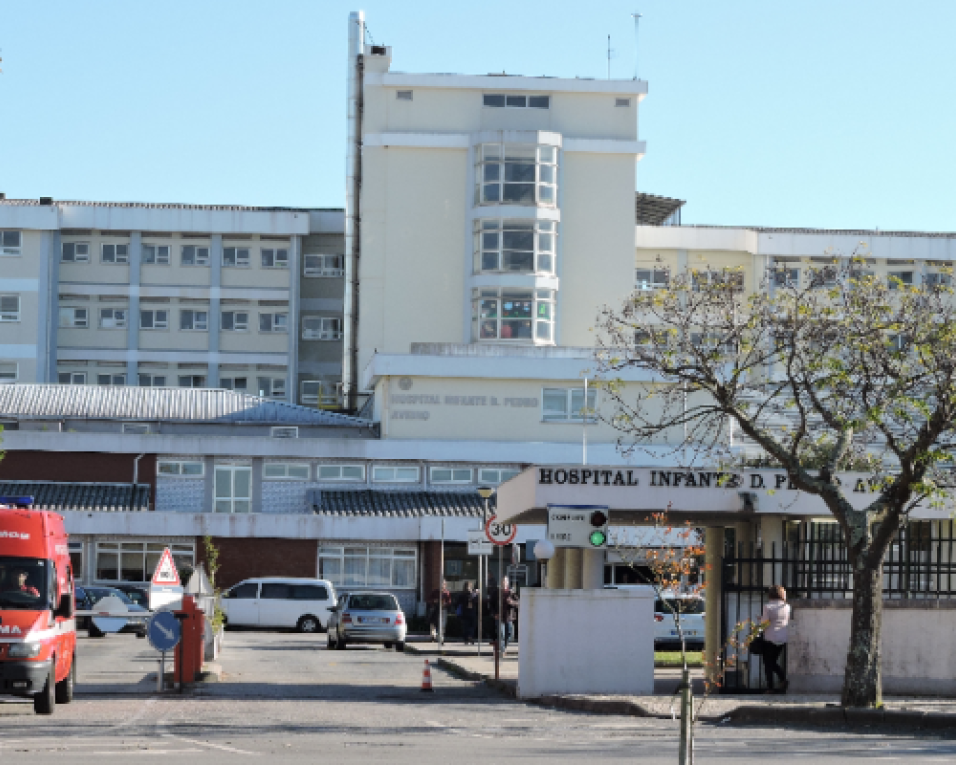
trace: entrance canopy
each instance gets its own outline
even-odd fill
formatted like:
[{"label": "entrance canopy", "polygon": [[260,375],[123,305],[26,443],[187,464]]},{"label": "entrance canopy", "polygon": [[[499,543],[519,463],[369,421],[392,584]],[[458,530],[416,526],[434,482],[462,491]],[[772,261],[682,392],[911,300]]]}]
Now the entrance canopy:
[{"label": "entrance canopy", "polygon": [[[769,469],[724,472],[717,469],[653,468],[611,466],[551,465],[529,468],[500,486],[497,495],[497,516],[500,521],[542,524],[547,523],[547,505],[595,505],[608,507],[611,526],[644,525],[652,522],[651,514],[666,511],[673,521],[691,521],[702,525],[743,521],[757,514],[770,514],[800,517],[831,517],[820,497],[801,492],[791,485],[785,471]],[[867,483],[869,475],[861,473],[844,473],[839,476],[851,504],[861,510],[878,497]],[[910,515],[915,519],[949,519],[951,507],[940,508],[919,507]]]}]

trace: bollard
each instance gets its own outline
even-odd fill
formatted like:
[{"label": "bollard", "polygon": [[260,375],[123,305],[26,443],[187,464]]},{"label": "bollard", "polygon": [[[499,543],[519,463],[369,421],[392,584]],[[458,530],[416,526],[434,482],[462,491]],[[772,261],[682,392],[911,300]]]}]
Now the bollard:
[{"label": "bollard", "polygon": [[197,607],[194,597],[186,595],[183,599],[182,608],[174,613],[176,618],[180,620],[182,631],[181,641],[175,656],[175,675],[179,682],[181,689],[187,683],[193,683],[201,673],[204,653],[203,636],[205,614],[203,610]]}]

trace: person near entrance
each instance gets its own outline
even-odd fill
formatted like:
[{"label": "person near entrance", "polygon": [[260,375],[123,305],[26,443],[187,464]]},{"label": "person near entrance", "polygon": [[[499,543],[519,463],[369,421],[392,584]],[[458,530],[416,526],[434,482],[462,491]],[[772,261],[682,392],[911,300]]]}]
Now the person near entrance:
[{"label": "person near entrance", "polygon": [[433,590],[429,602],[429,618],[431,637],[432,642],[438,640],[439,624],[439,614],[441,626],[440,634],[444,637],[446,633],[448,611],[452,603],[452,597],[445,580],[442,580],[440,592],[438,589]]},{"label": "person near entrance", "polygon": [[763,634],[765,642],[762,656],[768,692],[774,692],[774,675],[778,676],[782,684],[780,692],[786,693],[789,683],[786,677],[786,672],[779,664],[779,659],[788,639],[788,627],[792,608],[786,602],[786,591],[781,585],[775,585],[769,588],[768,597],[768,603],[764,606],[761,616],[761,623],[768,623]]},{"label": "person near entrance", "polygon": [[480,596],[477,590],[473,588],[470,581],[466,581],[463,590],[460,595],[457,612],[461,620],[462,624],[463,636],[465,644],[474,644],[475,640],[475,633],[477,622],[478,609],[480,606]]},{"label": "person near entrance", "polygon": [[502,601],[503,611],[502,618],[499,623],[500,647],[501,656],[506,654],[509,643],[514,642],[514,625],[518,615],[519,601],[517,593],[511,590],[508,576],[502,578]]}]

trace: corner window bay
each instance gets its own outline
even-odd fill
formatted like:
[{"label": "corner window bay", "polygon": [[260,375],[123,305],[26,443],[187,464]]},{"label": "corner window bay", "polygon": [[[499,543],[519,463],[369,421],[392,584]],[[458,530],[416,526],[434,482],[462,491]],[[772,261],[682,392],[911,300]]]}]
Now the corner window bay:
[{"label": "corner window bay", "polygon": [[551,345],[554,341],[554,314],[555,292],[551,290],[529,290],[502,288],[480,288],[473,291],[473,319],[475,340],[512,340],[532,344]]}]

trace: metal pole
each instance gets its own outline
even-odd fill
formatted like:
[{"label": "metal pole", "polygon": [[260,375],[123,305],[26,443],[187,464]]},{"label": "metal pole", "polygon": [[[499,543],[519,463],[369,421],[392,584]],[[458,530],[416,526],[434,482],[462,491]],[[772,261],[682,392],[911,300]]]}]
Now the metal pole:
[{"label": "metal pole", "polygon": [[444,586],[444,553],[445,531],[445,519],[442,517],[441,526],[441,542],[440,565],[439,596],[439,622],[438,626],[439,640],[439,646],[443,648],[444,642],[443,620],[444,612],[443,598]]},{"label": "metal pole", "polygon": [[478,581],[475,583],[479,593],[477,600],[477,615],[478,619],[477,624],[477,655],[481,657],[482,625],[482,603],[484,595],[484,589],[481,587],[482,583],[482,578],[483,562],[484,556],[479,554],[479,561]]},{"label": "metal pole", "polygon": [[495,650],[495,679],[500,680],[500,664],[501,640],[503,620],[502,607],[502,585],[503,583],[502,578],[503,550],[499,547],[498,552],[499,561],[498,562],[498,616],[496,626],[496,633],[494,642]]},{"label": "metal pole", "polygon": [[693,706],[689,670],[685,667],[682,672],[682,682],[680,687],[681,705],[679,760],[679,765],[693,765],[692,717],[693,713]]},{"label": "metal pole", "polygon": [[164,688],[165,664],[165,651],[162,651],[161,654],[159,674],[158,678],[157,687],[157,692],[163,692]]}]

